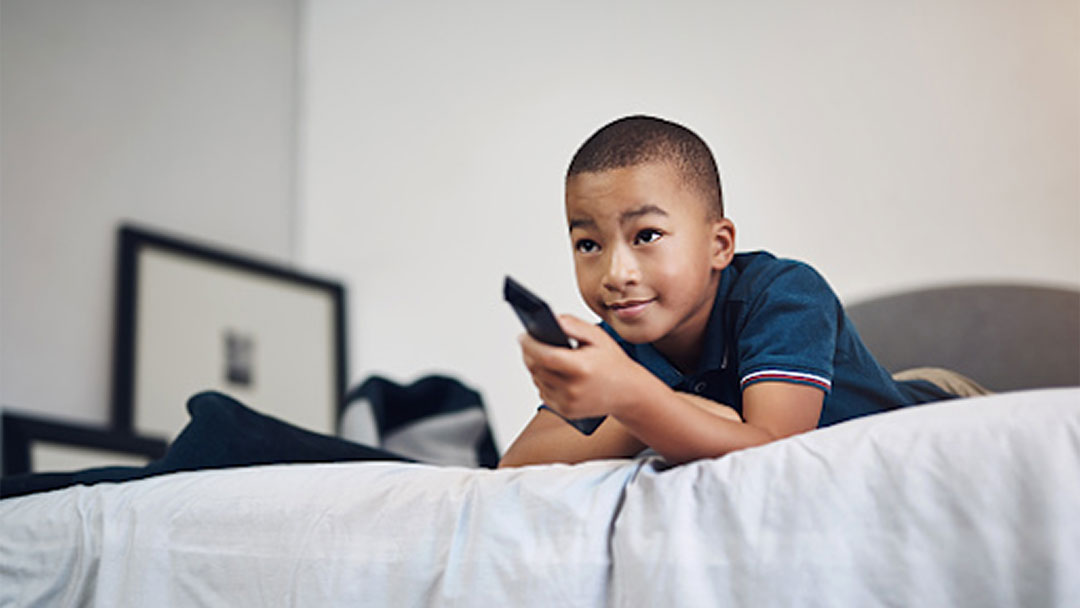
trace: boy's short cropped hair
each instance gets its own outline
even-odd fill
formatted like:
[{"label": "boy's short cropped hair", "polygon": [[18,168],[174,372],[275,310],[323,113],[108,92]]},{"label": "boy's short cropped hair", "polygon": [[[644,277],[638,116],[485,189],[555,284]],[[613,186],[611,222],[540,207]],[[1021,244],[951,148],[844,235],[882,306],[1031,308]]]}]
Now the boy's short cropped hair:
[{"label": "boy's short cropped hair", "polygon": [[567,172],[567,179],[581,173],[606,171],[653,162],[669,162],[680,171],[684,179],[704,196],[706,201],[713,203],[708,208],[710,217],[723,217],[723,200],[718,168],[714,157],[705,142],[691,130],[674,122],[646,115],[635,115],[618,119],[604,126],[586,140],[574,155]]}]

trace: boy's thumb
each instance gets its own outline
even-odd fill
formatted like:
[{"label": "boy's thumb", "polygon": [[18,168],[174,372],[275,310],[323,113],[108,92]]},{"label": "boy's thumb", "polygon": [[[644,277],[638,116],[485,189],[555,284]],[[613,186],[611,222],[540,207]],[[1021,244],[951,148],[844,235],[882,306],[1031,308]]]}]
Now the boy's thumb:
[{"label": "boy's thumb", "polygon": [[593,331],[604,331],[588,322],[569,314],[561,314],[557,317],[561,327],[567,335],[581,342],[591,343],[595,340],[592,339]]}]

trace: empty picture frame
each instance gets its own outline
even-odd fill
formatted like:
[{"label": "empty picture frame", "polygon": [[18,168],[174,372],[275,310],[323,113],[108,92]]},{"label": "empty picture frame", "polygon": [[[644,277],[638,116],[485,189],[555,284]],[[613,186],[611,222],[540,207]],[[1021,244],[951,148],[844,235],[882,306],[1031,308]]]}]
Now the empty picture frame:
[{"label": "empty picture frame", "polygon": [[113,380],[113,427],[141,436],[162,437],[171,442],[189,420],[185,405],[189,397],[204,390],[219,390],[258,411],[312,431],[334,434],[344,394],[346,365],[344,287],[338,282],[315,277],[236,253],[131,226],[122,226],[119,231],[118,271]]}]

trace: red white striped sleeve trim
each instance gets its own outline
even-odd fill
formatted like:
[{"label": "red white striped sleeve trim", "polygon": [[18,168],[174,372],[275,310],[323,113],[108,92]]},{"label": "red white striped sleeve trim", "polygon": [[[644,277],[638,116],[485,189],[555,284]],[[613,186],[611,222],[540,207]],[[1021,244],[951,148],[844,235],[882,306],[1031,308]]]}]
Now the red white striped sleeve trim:
[{"label": "red white striped sleeve trim", "polygon": [[785,370],[762,370],[745,375],[741,381],[741,388],[745,388],[748,384],[764,381],[781,381],[803,383],[813,385],[828,391],[831,389],[831,380],[821,376],[801,372],[797,372]]}]

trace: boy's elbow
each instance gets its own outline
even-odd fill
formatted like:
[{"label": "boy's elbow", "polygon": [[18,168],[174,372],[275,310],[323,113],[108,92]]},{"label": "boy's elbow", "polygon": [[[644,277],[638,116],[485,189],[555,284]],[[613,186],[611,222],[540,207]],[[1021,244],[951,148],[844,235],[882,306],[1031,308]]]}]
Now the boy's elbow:
[{"label": "boy's elbow", "polygon": [[498,463],[496,468],[498,469],[517,468],[522,466],[526,466],[528,463],[520,461],[516,459],[509,455],[502,457]]},{"label": "boy's elbow", "polygon": [[586,457],[578,457],[553,449],[545,449],[541,446],[516,446],[512,446],[498,463],[497,469],[519,468],[527,466],[551,464],[574,464],[590,459]]},{"label": "boy's elbow", "polygon": [[543,456],[546,455],[534,449],[530,450],[528,445],[521,445],[528,442],[519,441],[510,446],[510,447],[497,464],[498,469],[516,468],[538,464],[543,464],[547,462]]}]

